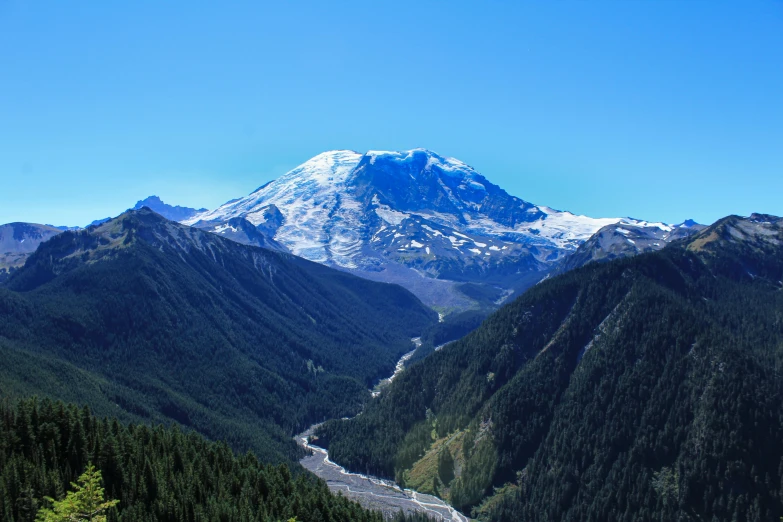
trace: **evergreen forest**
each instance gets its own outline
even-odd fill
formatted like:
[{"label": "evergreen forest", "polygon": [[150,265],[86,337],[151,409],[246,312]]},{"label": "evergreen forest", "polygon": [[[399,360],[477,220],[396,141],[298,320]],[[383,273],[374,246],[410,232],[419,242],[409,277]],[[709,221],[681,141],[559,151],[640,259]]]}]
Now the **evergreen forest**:
[{"label": "evergreen forest", "polygon": [[777,521],[783,511],[783,236],[778,218],[755,215],[750,218],[728,217],[693,237],[655,253],[589,265],[541,283],[489,317],[475,332],[407,368],[358,418],[326,422],[315,435],[334,460],[352,470],[394,478],[410,487],[438,495],[481,520],[506,521]]}]

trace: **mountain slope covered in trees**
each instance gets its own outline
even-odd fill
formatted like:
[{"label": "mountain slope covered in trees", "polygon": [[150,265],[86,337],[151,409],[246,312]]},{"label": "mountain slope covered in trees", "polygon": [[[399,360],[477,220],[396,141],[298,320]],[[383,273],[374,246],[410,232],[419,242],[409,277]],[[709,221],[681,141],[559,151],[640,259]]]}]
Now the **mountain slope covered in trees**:
[{"label": "mountain slope covered in trees", "polygon": [[664,520],[777,520],[783,511],[783,280],[783,219],[755,214],[749,218],[728,217],[690,238],[654,253],[587,266],[543,282],[488,318],[478,330],[405,370],[362,415],[349,421],[332,421],[321,427],[319,444],[328,446],[332,459],[352,469],[394,477],[414,487],[435,492],[483,520],[613,521]]},{"label": "mountain slope covered in trees", "polygon": [[86,231],[65,232],[44,243],[0,292],[0,394],[19,398],[37,393],[89,405],[98,413],[136,421],[174,421],[242,449],[252,448],[266,461],[295,458],[298,451],[290,437],[309,423],[355,413],[369,397],[368,390],[377,379],[390,373],[400,355],[411,349],[410,339],[438,319],[404,288],[369,281],[288,255],[236,243],[209,233],[170,222],[147,209],[133,211]]},{"label": "mountain slope covered in trees", "polygon": [[[367,511],[355,503],[330,493],[325,483],[304,474],[292,474],[287,466],[260,463],[254,454],[235,455],[225,443],[210,442],[195,433],[186,433],[175,427],[124,426],[115,419],[97,418],[88,409],[53,401],[30,399],[13,404],[0,402],[0,518],[6,522],[33,522],[38,510],[45,506],[44,496],[60,499],[88,464],[93,464],[102,476],[106,498],[120,502],[106,513],[108,522],[131,521],[199,521],[273,522],[292,519],[310,522],[382,522],[382,514]],[[402,522],[424,521],[424,517],[399,516],[395,520]]]}]

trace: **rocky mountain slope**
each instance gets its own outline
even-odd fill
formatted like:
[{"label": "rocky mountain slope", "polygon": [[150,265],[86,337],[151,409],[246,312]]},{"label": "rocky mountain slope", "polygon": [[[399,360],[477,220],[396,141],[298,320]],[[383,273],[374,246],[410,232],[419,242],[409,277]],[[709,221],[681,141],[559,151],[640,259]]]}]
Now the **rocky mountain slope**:
[{"label": "rocky mountain slope", "polygon": [[45,225],[15,222],[0,226],[0,282],[9,276],[10,272],[22,266],[29,255],[36,250],[41,243],[63,231],[51,225]]},{"label": "rocky mountain slope", "polygon": [[691,220],[672,226],[660,224],[653,226],[641,226],[629,221],[624,221],[603,227],[577,248],[577,250],[560,262],[554,271],[553,275],[563,273],[591,262],[603,262],[622,257],[629,257],[642,253],[660,250],[671,242],[684,239],[706,228],[706,227]]},{"label": "rocky mountain slope", "polygon": [[190,218],[197,214],[208,210],[204,208],[197,209],[175,205],[166,204],[157,196],[153,195],[148,197],[143,200],[138,201],[132,210],[139,210],[145,207],[149,208],[169,220],[176,221],[182,221]]}]

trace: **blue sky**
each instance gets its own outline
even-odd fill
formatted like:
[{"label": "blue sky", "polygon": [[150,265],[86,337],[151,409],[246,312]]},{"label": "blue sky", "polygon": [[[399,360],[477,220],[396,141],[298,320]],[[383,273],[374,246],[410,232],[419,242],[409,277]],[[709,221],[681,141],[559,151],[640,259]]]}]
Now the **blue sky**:
[{"label": "blue sky", "polygon": [[729,213],[748,214],[754,211],[783,214],[783,1],[690,1],[426,2],[81,2],[0,0],[0,222],[25,221],[78,225],[119,212],[152,193],[173,204],[210,207],[243,195],[321,151],[340,148],[357,150],[427,148],[466,161],[509,192],[529,201],[592,216],[629,216],[674,222],[690,217],[707,223]]}]

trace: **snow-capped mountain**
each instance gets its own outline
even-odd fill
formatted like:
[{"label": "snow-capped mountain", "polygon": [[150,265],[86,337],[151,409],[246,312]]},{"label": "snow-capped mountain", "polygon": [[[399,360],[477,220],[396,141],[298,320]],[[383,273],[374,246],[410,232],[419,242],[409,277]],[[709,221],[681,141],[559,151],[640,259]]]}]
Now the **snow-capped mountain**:
[{"label": "snow-capped mountain", "polygon": [[222,236],[233,241],[249,245],[258,246],[273,250],[286,252],[289,250],[278,243],[272,238],[273,234],[266,234],[257,227],[244,218],[240,217],[234,217],[225,222],[209,226],[199,227],[205,230]]},{"label": "snow-capped mountain", "polygon": [[633,256],[641,253],[659,250],[672,242],[692,236],[707,227],[691,220],[675,225],[656,224],[656,226],[647,226],[643,221],[641,225],[625,219],[617,223],[603,227],[581,245],[575,252],[564,259],[556,268],[555,273],[563,273],[591,262],[605,262],[616,258]]},{"label": "snow-capped mountain", "polygon": [[531,285],[602,227],[623,221],[639,227],[664,227],[668,225],[620,218],[591,218],[536,205],[510,195],[463,162],[421,149],[402,152],[371,151],[364,154],[342,150],[322,153],[243,198],[233,200],[213,210],[196,214],[182,223],[219,231],[232,219],[244,218],[291,253],[317,262],[346,269],[371,278],[400,283],[417,293],[426,303],[445,306],[466,306],[465,298],[444,282],[476,282],[514,289]]},{"label": "snow-capped mountain", "polygon": [[[207,208],[197,209],[177,205],[175,206],[164,203],[158,196],[153,195],[142,200],[138,201],[132,210],[138,210],[144,207],[147,207],[167,219],[174,221],[181,221],[190,218],[199,213],[207,211]],[[111,218],[104,219],[100,222],[106,221]],[[91,224],[101,224],[95,222]]]}]

